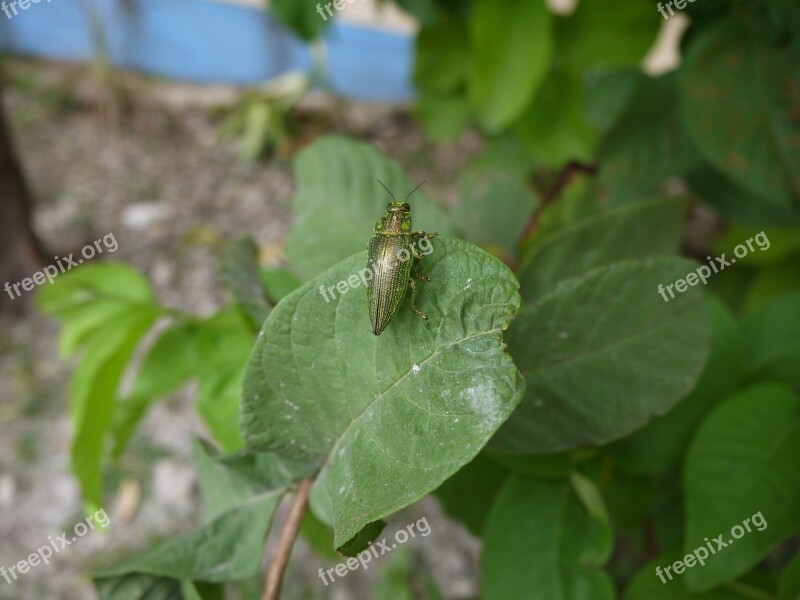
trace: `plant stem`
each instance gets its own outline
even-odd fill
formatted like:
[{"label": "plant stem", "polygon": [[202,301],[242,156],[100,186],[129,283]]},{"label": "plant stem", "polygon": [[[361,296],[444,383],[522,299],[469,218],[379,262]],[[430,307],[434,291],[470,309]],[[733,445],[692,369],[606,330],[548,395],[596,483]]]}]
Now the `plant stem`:
[{"label": "plant stem", "polygon": [[596,175],[598,171],[598,167],[594,164],[587,164],[576,161],[570,161],[561,170],[557,176],[556,180],[550,189],[541,194],[541,203],[531,216],[518,242],[521,243],[532,233],[538,228],[538,219],[543,209],[559,198],[575,177],[576,175],[581,174],[592,176]]},{"label": "plant stem", "polygon": [[284,573],[290,557],[292,548],[307,508],[310,492],[314,482],[314,478],[310,477],[302,481],[295,496],[280,537],[277,548],[268,569],[262,600],[279,600]]}]

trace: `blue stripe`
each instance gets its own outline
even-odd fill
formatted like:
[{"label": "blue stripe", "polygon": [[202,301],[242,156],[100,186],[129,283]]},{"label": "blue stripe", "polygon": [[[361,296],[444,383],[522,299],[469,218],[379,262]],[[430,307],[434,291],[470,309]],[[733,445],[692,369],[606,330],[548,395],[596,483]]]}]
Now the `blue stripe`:
[{"label": "blue stripe", "polygon": [[[312,63],[309,48],[265,11],[226,3],[203,0],[94,0],[40,0],[34,3],[10,19],[0,10],[0,49],[15,54],[77,62],[91,61],[95,56],[94,23],[100,23],[107,36],[105,56],[115,65],[168,79],[208,83],[225,83],[243,86],[256,84],[290,71],[310,72]],[[413,61],[413,39],[397,33],[335,22],[324,37],[328,80],[324,85],[343,97],[372,101],[407,101],[414,97],[411,76]]]}]

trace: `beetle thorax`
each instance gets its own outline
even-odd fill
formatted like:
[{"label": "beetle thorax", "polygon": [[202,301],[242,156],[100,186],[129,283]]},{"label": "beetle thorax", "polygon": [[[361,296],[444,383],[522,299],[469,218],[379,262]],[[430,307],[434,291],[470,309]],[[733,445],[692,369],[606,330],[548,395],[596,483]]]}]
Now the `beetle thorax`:
[{"label": "beetle thorax", "polygon": [[402,209],[400,205],[390,204],[387,208],[380,220],[376,224],[375,231],[380,233],[397,234],[409,234],[411,231],[411,216],[409,211]]}]

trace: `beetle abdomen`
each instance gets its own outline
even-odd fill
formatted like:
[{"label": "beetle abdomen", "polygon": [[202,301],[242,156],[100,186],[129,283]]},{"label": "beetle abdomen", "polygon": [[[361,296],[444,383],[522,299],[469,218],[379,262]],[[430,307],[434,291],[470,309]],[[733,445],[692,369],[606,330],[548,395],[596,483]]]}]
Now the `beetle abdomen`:
[{"label": "beetle abdomen", "polygon": [[412,263],[410,252],[410,235],[400,234],[386,234],[376,232],[368,243],[368,268],[372,270],[373,276],[366,287],[367,303],[373,332],[376,336],[381,333],[396,314],[404,298],[408,287]]}]

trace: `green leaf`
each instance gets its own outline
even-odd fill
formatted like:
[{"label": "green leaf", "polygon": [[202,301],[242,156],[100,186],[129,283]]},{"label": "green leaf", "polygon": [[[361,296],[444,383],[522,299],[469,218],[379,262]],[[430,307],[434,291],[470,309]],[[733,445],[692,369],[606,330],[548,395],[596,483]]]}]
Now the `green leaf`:
[{"label": "green leaf", "polygon": [[322,469],[310,497],[317,517],[334,524],[337,547],[354,536],[364,525],[397,511],[431,491],[475,456],[517,404],[524,386],[510,357],[503,351],[502,333],[518,308],[517,280],[505,265],[478,248],[458,239],[435,238],[434,251],[421,262],[421,271],[431,277],[417,297],[417,304],[429,314],[426,322],[411,313],[407,298],[399,313],[379,338],[371,333],[364,294],[359,288],[338,296],[334,302],[325,303],[318,289],[348,278],[366,267],[366,251],[350,257],[284,299],[270,314],[253,351],[246,372],[242,405],[242,432],[249,447],[273,450],[283,456],[308,457]]},{"label": "green leaf", "polygon": [[469,62],[469,51],[467,25],[463,20],[452,18],[438,21],[433,25],[422,28],[417,36],[413,80],[415,84],[424,93],[446,94],[454,92],[466,82]]},{"label": "green leaf", "polygon": [[679,95],[681,116],[693,140],[704,157],[739,185],[761,199],[764,203],[780,207],[793,207],[795,214],[800,204],[800,181],[796,167],[800,162],[800,121],[793,112],[800,103],[800,63],[793,53],[775,46],[762,45],[747,25],[731,19],[720,19],[710,26],[698,32],[687,48],[679,81]]},{"label": "green leaf", "polygon": [[531,247],[535,246],[541,238],[601,214],[598,198],[597,185],[594,177],[587,172],[579,172],[566,184],[559,198],[544,207],[541,213],[537,215],[537,227],[523,242],[520,252],[524,260]]},{"label": "green leaf", "polygon": [[95,580],[96,589],[100,600],[173,600],[186,597],[181,593],[181,582],[171,578],[137,574],[127,574],[121,577],[99,578]]},{"label": "green leaf", "polygon": [[683,542],[683,532],[685,528],[685,514],[683,489],[680,473],[673,473],[656,479],[654,487],[653,507],[651,512],[658,546],[666,552],[680,552]]},{"label": "green leaf", "polygon": [[618,444],[615,449],[616,463],[628,473],[651,473],[664,472],[679,465],[695,429],[718,403],[737,389],[744,367],[742,356],[742,343],[739,327],[727,308],[718,300],[708,294],[705,302],[714,332],[709,359],[697,384],[690,394],[681,400],[675,408],[663,416],[655,417],[649,424]]},{"label": "green leaf", "polygon": [[797,267],[798,257],[791,257],[779,264],[769,265],[759,269],[749,284],[743,304],[743,309],[748,313],[768,302],[789,293],[800,292],[800,271]]},{"label": "green leaf", "polygon": [[195,445],[194,454],[203,492],[207,499],[207,522],[198,528],[154,547],[137,556],[132,557],[99,573],[99,577],[113,577],[136,573],[209,582],[221,582],[244,579],[252,576],[258,571],[263,551],[263,544],[275,511],[291,476],[275,455],[235,457],[231,459],[212,458],[203,446]]},{"label": "green leaf", "polygon": [[333,532],[332,528],[323,522],[314,514],[313,510],[309,509],[306,513],[301,526],[301,531],[304,538],[313,549],[316,554],[325,559],[330,561],[337,562],[341,559],[341,555],[334,549]]},{"label": "green leaf", "polygon": [[396,0],[396,4],[402,9],[415,17],[424,26],[435,24],[441,16],[441,9],[436,0]]},{"label": "green leaf", "polygon": [[603,500],[602,495],[596,484],[589,478],[579,472],[574,472],[570,477],[570,482],[574,492],[589,515],[600,521],[609,523],[609,516]]},{"label": "green leaf", "polygon": [[93,333],[122,316],[133,306],[155,306],[155,297],[147,280],[133,268],[118,262],[83,266],[79,269],[62,274],[52,285],[41,288],[36,297],[37,303],[42,312],[58,319],[62,324],[59,342],[60,353],[64,357],[71,356]]},{"label": "green leaf", "polygon": [[521,236],[526,223],[537,207],[537,200],[523,179],[502,169],[474,166],[466,169],[459,177],[460,202],[453,214],[453,223],[471,242],[491,248],[496,247],[502,248],[510,256],[515,252],[517,239]]},{"label": "green leaf", "polygon": [[632,95],[639,85],[642,79],[642,74],[637,68],[592,71],[584,75],[584,83],[585,87],[584,98],[585,113],[588,121],[597,131],[605,133],[616,124],[629,104]]},{"label": "green leaf", "polygon": [[443,142],[456,139],[468,125],[471,117],[469,105],[467,99],[462,92],[445,94],[433,93],[422,94],[415,107],[415,114],[425,131],[426,135],[434,141]]},{"label": "green leaf", "polygon": [[216,440],[220,442],[226,451],[234,451],[240,449],[243,444],[239,429],[239,401],[241,394],[245,360],[243,358],[242,365],[229,371],[220,372],[208,371],[203,372],[199,375],[197,408]]},{"label": "green leaf", "polygon": [[567,479],[574,470],[573,458],[569,453],[537,455],[503,454],[486,450],[484,454],[500,465],[513,472],[545,479]]},{"label": "green leaf", "polygon": [[[197,408],[212,433],[226,451],[234,451],[240,449],[243,443],[239,429],[239,408],[244,367],[252,347],[253,339],[249,326],[236,310],[227,309],[197,324],[195,330],[196,354],[198,358],[197,368],[198,390]],[[220,352],[220,348],[224,348],[224,352]]]},{"label": "green leaf", "polygon": [[282,492],[274,491],[253,498],[250,502],[222,515],[205,526],[164,543],[103,572],[102,576],[112,576],[132,572],[137,572],[216,582],[244,579],[252,575],[258,570],[266,534]]},{"label": "green leaf", "polygon": [[[390,199],[376,179],[380,179],[399,199],[404,197],[415,187],[396,162],[379,153],[367,144],[337,137],[324,137],[302,151],[295,162],[295,175],[299,186],[294,200],[296,220],[287,240],[286,255],[302,278],[310,278],[353,253],[365,248],[376,220],[382,215]],[[450,230],[443,215],[422,189],[416,191],[411,201],[414,228],[448,234]]]},{"label": "green leaf", "polygon": [[273,304],[277,304],[281,299],[302,285],[302,282],[293,274],[285,269],[277,268],[261,268],[260,275],[261,282],[266,291],[268,298]]},{"label": "green leaf", "polygon": [[[678,560],[683,560],[683,556],[676,553],[671,553],[660,556],[643,567],[638,571],[626,589],[622,600],[752,600],[755,596],[740,594],[728,589],[718,588],[710,591],[700,592],[693,591],[687,588],[683,575],[672,575],[671,580],[664,572],[664,567],[671,565]],[[656,568],[660,568],[665,584],[657,574]]]},{"label": "green leaf", "polygon": [[497,462],[487,457],[485,453],[480,453],[475,458],[442,484],[435,493],[449,516],[460,521],[476,536],[481,537],[490,506],[498,491],[509,475],[507,470],[499,466]]},{"label": "green leaf", "polygon": [[120,400],[115,410],[112,432],[114,439],[112,456],[119,457],[123,452],[135,429],[156,397],[168,394],[176,390],[195,372],[197,358],[192,337],[194,324],[190,323],[180,323],[165,330],[149,350],[140,367],[130,393]]},{"label": "green leaf", "polygon": [[603,140],[598,151],[600,168],[599,179],[607,194],[610,204],[622,204],[661,194],[663,181],[669,177],[676,177],[695,169],[700,162],[699,155],[683,129],[678,116],[676,78],[674,72],[657,78],[642,77],[623,115]]},{"label": "green leaf", "polygon": [[61,339],[62,354],[68,355],[83,347],[85,352],[70,381],[70,414],[74,430],[72,446],[71,464],[86,500],[96,506],[102,506],[102,464],[107,433],[111,425],[119,386],[125,368],[141,338],[163,312],[157,305],[150,284],[134,269],[123,264],[106,263],[97,265],[87,265],[64,274],[38,294],[37,301],[42,311],[59,319],[63,324]]},{"label": "green leaf", "polygon": [[411,583],[412,574],[411,570],[412,562],[412,555],[408,548],[401,548],[392,554],[389,564],[382,573],[373,595],[374,600],[415,600],[416,596]]},{"label": "green leaf", "polygon": [[380,519],[365,526],[352,538],[338,548],[337,551],[348,557],[353,557],[368,548],[372,542],[374,542],[386,526],[386,522]]},{"label": "green leaf", "polygon": [[159,311],[150,307],[135,307],[94,333],[86,341],[86,351],[72,378],[70,388],[70,414],[73,426],[71,466],[80,484],[85,499],[96,507],[103,506],[102,483],[102,465],[107,434],[112,423],[113,413],[122,374],[141,338],[159,316]]},{"label": "green leaf", "polygon": [[246,161],[256,161],[268,152],[281,135],[281,118],[277,104],[263,98],[254,98],[245,104],[242,109],[244,112],[243,133],[239,148],[239,155]]},{"label": "green leaf", "polygon": [[[609,477],[611,461],[607,461],[607,454],[596,461],[601,470],[595,475],[599,483],[605,474],[603,493],[609,512],[614,516],[614,523],[622,529],[634,531],[638,528],[644,529],[652,526],[648,519],[652,518],[654,510],[654,487],[653,482],[649,477],[628,475],[623,470],[613,470],[613,476]],[[635,556],[640,552],[641,548],[632,548],[628,551]]]},{"label": "green leaf", "polygon": [[800,291],[780,296],[761,305],[746,315],[742,321],[742,331],[747,372],[746,376],[749,381],[765,381],[774,380],[781,381],[793,386],[800,385]]},{"label": "green leaf", "polygon": [[800,214],[792,212],[790,207],[765,203],[761,199],[735,183],[728,177],[706,163],[697,167],[685,175],[687,184],[698,197],[710,205],[719,213],[737,224],[764,227],[778,227],[793,223],[800,223]]},{"label": "green leaf", "polygon": [[250,327],[240,312],[231,307],[207,319],[190,321],[175,325],[165,331],[148,352],[139,370],[132,390],[120,403],[114,421],[114,446],[112,454],[116,457],[122,453],[136,426],[157,397],[171,393],[190,378],[197,379],[197,408],[214,437],[228,451],[235,451],[243,445],[239,429],[239,407],[243,371],[251,348],[253,339]]},{"label": "green leaf", "polygon": [[222,258],[222,276],[228,289],[245,312],[256,330],[258,330],[268,314],[271,307],[261,282],[261,274],[258,262],[259,249],[252,237],[245,237],[228,244]]},{"label": "green leaf", "polygon": [[549,72],[535,98],[514,126],[514,131],[518,133],[524,142],[529,153],[540,163],[552,168],[556,168],[570,161],[590,161],[593,157],[597,136],[587,119],[584,106],[582,81],[576,76],[563,70],[554,69]]},{"label": "green leaf", "polygon": [[[688,569],[684,575],[689,588],[703,590],[744,573],[761,560],[774,545],[800,529],[800,472],[796,467],[796,459],[800,452],[800,400],[787,388],[773,384],[750,388],[720,405],[707,419],[697,433],[688,453],[684,473],[687,519],[684,548],[687,553],[711,540],[715,553],[709,557],[703,569]],[[713,540],[718,537],[729,546],[720,548]]]},{"label": "green leaf", "polygon": [[271,454],[258,454],[221,456],[208,444],[199,440],[193,440],[192,456],[205,506],[205,521],[210,521],[227,512],[238,505],[245,504],[252,498],[265,490],[271,490],[287,485],[299,477],[295,466],[284,464]]},{"label": "green leaf", "polygon": [[512,132],[508,132],[488,139],[480,154],[479,154],[467,164],[467,169],[482,170],[499,170],[514,176],[521,180],[529,180],[534,173],[535,163],[527,154],[523,143],[519,136]]},{"label": "green leaf", "polygon": [[780,600],[800,600],[800,553],[798,553],[785,569],[780,579],[779,594]]},{"label": "green leaf", "polygon": [[624,2],[613,0],[582,0],[570,17],[558,19],[555,27],[556,49],[559,60],[578,75],[591,68],[634,67],[638,66],[653,43],[663,21],[652,3],[646,0],[631,0]]},{"label": "green leaf", "polygon": [[692,288],[665,303],[656,288],[683,277],[694,269],[694,263],[681,259],[655,258],[642,261],[625,261],[593,270],[582,277],[564,281],[532,307],[521,311],[508,335],[510,349],[527,381],[527,391],[522,403],[491,443],[494,450],[521,453],[554,452],[586,445],[599,445],[623,436],[640,427],[652,416],[666,412],[692,388],[707,358],[710,333],[700,291]]},{"label": "green leaf", "polygon": [[486,525],[481,563],[482,582],[481,587],[485,600],[519,600],[521,590],[535,590],[535,596],[552,600],[609,600],[614,598],[614,588],[610,577],[599,568],[609,559],[612,548],[612,532],[608,522],[587,514],[573,493],[568,483],[526,479],[516,475],[506,483],[493,505]]},{"label": "green leaf", "polygon": [[122,303],[152,305],[155,297],[148,282],[136,269],[125,264],[109,262],[100,264],[86,265],[62,275],[50,286],[42,288],[37,297],[41,309],[47,314],[60,318],[61,311],[99,299],[111,299]]},{"label": "green leaf", "polygon": [[621,260],[673,254],[678,250],[683,222],[683,203],[674,199],[659,199],[653,201],[615,208],[558,230],[552,234],[541,237],[528,246],[519,269],[519,275],[524,302],[532,302],[553,290],[558,283],[566,279],[581,275],[594,268],[611,264]]},{"label": "green leaf", "polygon": [[714,250],[718,253],[727,251],[731,252],[736,245],[745,244],[749,238],[754,250],[738,260],[739,264],[743,263],[760,267],[778,264],[788,259],[796,259],[800,251],[800,228],[796,227],[789,228],[783,227],[770,228],[768,232],[758,227],[748,227],[728,226],[722,236],[714,241]]},{"label": "green leaf", "polygon": [[469,81],[469,94],[471,103],[482,125],[489,131],[495,133],[509,125],[522,114],[533,98],[545,74],[550,61],[552,48],[552,17],[543,0],[475,0],[472,4],[472,12],[469,24],[472,54],[470,58]]}]

